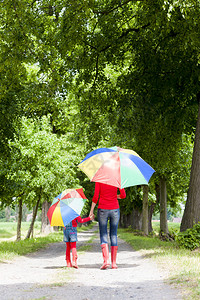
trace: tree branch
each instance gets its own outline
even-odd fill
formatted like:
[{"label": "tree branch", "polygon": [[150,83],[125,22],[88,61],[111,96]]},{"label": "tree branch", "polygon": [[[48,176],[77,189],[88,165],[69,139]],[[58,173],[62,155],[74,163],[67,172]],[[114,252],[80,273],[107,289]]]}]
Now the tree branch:
[{"label": "tree branch", "polygon": [[[118,39],[119,40],[126,36],[131,32],[138,32],[142,29],[144,29],[150,25],[150,23],[148,23],[139,28],[131,28],[124,31]],[[102,49],[101,48],[100,52],[104,52],[105,51],[113,45],[111,44],[108,45]]]},{"label": "tree branch", "polygon": [[112,9],[105,11],[107,10],[103,11],[97,11],[93,10],[93,14],[94,13],[102,15],[107,15],[115,10],[119,8],[122,8],[125,4],[126,6],[129,2],[133,2],[130,0],[125,1],[124,3],[120,4],[115,7],[111,8]]},{"label": "tree branch", "polygon": [[98,67],[99,55],[97,55],[96,64],[96,72],[94,80],[93,85],[94,86],[98,76]]}]

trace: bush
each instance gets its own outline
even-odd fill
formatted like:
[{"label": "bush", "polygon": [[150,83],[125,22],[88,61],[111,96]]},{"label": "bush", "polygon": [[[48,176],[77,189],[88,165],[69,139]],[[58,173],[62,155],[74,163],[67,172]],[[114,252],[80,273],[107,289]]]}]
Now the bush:
[{"label": "bush", "polygon": [[176,236],[176,240],[180,247],[188,249],[193,250],[199,247],[200,247],[200,222],[196,224],[191,228],[186,230],[187,231],[181,232]]},{"label": "bush", "polygon": [[6,222],[6,218],[2,218],[1,217],[0,222]]}]

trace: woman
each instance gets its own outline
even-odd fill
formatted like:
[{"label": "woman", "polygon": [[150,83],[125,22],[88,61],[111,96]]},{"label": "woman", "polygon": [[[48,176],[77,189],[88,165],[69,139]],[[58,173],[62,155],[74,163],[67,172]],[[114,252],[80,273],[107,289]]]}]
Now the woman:
[{"label": "woman", "polygon": [[110,221],[110,232],[109,232],[111,244],[111,256],[112,268],[117,269],[116,260],[118,246],[117,241],[117,232],[120,215],[120,211],[119,206],[118,199],[123,199],[127,196],[124,189],[120,189],[120,195],[117,194],[117,187],[116,187],[101,183],[95,183],[95,190],[90,211],[90,215],[93,215],[94,209],[99,199],[98,210],[98,217],[100,236],[101,245],[104,262],[100,269],[107,269],[109,266],[109,254],[108,243],[107,228],[108,218]]}]

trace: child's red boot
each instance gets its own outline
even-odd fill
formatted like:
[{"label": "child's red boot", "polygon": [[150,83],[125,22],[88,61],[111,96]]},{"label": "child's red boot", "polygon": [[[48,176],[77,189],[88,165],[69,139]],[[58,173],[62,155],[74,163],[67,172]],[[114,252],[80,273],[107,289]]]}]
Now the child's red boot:
[{"label": "child's red boot", "polygon": [[67,267],[72,267],[70,255],[70,242],[66,242],[66,259]]},{"label": "child's red boot", "polygon": [[72,248],[72,267],[79,269],[78,268],[77,263],[77,259],[78,257],[76,248]]}]

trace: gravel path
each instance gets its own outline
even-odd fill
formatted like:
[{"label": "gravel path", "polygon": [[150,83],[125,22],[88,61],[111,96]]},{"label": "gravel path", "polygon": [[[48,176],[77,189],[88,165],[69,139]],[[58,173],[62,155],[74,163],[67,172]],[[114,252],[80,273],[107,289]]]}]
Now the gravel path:
[{"label": "gravel path", "polygon": [[[79,240],[77,244],[78,254],[78,263],[79,269],[69,268],[65,268],[65,243],[62,242],[49,245],[46,249],[41,250],[33,254],[27,255],[5,263],[0,263],[0,300],[23,299],[40,299],[93,300],[125,300],[129,299],[144,300],[148,299],[159,300],[166,299],[175,300],[182,299],[179,291],[164,283],[165,278],[164,274],[161,274],[154,262],[143,258],[139,252],[135,251],[126,243],[119,239],[119,248],[117,260],[118,265],[118,269],[114,270],[110,269],[104,270],[99,269],[102,263],[102,257],[98,234],[94,232],[98,228],[96,227],[87,232],[78,233]],[[81,253],[81,247],[90,245],[90,249],[87,248]],[[91,244],[86,242],[96,235]]]}]

